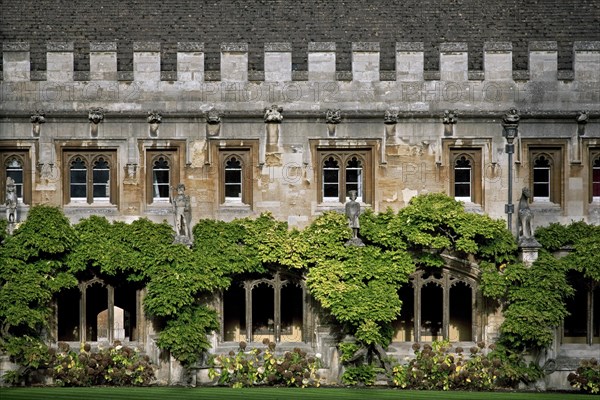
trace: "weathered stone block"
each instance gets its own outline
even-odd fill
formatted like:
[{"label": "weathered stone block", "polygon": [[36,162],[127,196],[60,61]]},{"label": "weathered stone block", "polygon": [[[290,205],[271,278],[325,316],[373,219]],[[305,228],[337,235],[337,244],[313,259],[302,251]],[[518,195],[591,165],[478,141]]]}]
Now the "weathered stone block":
[{"label": "weathered stone block", "polygon": [[398,42],[396,45],[396,81],[423,81],[424,61],[424,47],[422,42]]},{"label": "weathered stone block", "polygon": [[310,42],[308,48],[308,81],[331,81],[336,80],[336,69],[335,62],[336,64],[335,43],[331,42]]},{"label": "weathered stone block", "polygon": [[221,81],[226,82],[239,82],[248,81],[248,45],[245,43],[227,43],[221,45]]},{"label": "weathered stone block", "polygon": [[484,68],[485,80],[512,80],[512,44],[508,42],[486,42],[484,45]]},{"label": "weathered stone block", "polygon": [[365,43],[360,42],[352,44],[352,79],[361,82],[372,82],[379,81],[380,63],[380,48],[379,43],[373,42]]}]

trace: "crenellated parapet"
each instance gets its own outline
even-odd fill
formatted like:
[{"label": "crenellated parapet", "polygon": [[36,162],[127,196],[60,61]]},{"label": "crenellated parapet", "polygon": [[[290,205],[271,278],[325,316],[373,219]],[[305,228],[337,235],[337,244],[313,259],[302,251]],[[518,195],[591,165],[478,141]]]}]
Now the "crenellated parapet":
[{"label": "crenellated parapet", "polygon": [[[600,81],[600,41],[574,42],[573,77],[563,71],[560,77],[557,68],[558,48],[556,41],[531,41],[529,45],[529,69],[525,71],[512,71],[512,44],[508,42],[486,42],[483,47],[484,71],[469,71],[467,43],[457,42],[442,43],[439,47],[440,53],[439,71],[424,71],[424,46],[422,42],[396,42],[396,72],[395,77],[380,69],[380,42],[352,42],[352,71],[336,71],[336,42],[309,42],[308,47],[308,72],[303,80],[303,74],[294,74],[292,70],[292,44],[288,42],[265,43],[264,48],[264,73],[262,79],[256,79],[257,74],[248,76],[248,43],[221,43],[221,71],[211,71],[212,81],[239,82],[262,80],[269,82],[285,82],[295,80],[324,81],[337,81],[340,74],[358,82],[377,82],[383,74],[387,80],[404,81],[438,80],[458,82],[472,80],[521,80],[541,81],[566,80]],[[177,48],[177,68],[175,79],[165,79],[168,74],[161,75],[161,42],[133,42],[133,71],[117,71],[117,42],[91,42],[89,46],[90,72],[80,71],[85,79],[77,80],[102,81],[124,80],[143,81],[175,80],[180,81],[206,81],[204,64],[205,46],[200,42],[179,42]],[[7,82],[31,81],[30,64],[30,48],[27,42],[4,42],[3,47],[3,80]],[[44,80],[56,82],[74,81],[73,64],[74,42],[48,42],[47,47],[47,68]]]},{"label": "crenellated parapet", "polygon": [[513,70],[513,45],[509,42],[486,42],[483,47],[483,70],[476,71],[468,69],[468,45],[461,42],[441,43],[438,70],[426,70],[424,42],[396,42],[395,47],[395,71],[381,70],[381,45],[377,42],[352,42],[352,71],[336,70],[336,42],[312,42],[308,44],[307,71],[293,70],[293,48],[290,42],[273,42],[264,44],[264,67],[261,72],[249,68],[249,47],[247,43],[221,43],[220,48],[220,70],[205,70],[205,44],[200,42],[180,42],[177,46],[177,71],[161,71],[161,42],[133,42],[133,69],[129,71],[118,70],[117,42],[91,42],[89,47],[90,71],[74,71],[74,47],[72,42],[52,42],[47,44],[47,71],[31,71],[29,43],[8,41],[3,44],[2,101],[0,112],[42,108],[51,111],[87,110],[91,107],[101,106],[110,111],[141,111],[139,103],[151,103],[145,109],[160,109],[167,113],[186,112],[208,106],[232,111],[261,110],[270,104],[285,104],[290,113],[338,108],[347,111],[383,111],[393,106],[404,112],[439,112],[448,109],[456,109],[462,112],[492,111],[516,106],[525,110],[557,111],[596,110],[600,101],[600,41],[574,42],[572,71],[558,70],[558,47],[556,41],[531,41],[529,45],[529,70]]}]

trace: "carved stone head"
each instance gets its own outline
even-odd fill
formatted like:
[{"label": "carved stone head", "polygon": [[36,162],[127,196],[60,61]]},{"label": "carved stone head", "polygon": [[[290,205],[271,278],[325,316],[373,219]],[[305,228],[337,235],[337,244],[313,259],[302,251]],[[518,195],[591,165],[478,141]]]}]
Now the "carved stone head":
[{"label": "carved stone head", "polygon": [[88,114],[88,118],[90,122],[96,125],[103,121],[104,117],[104,110],[101,108],[92,108],[94,109],[90,109]]},{"label": "carved stone head", "polygon": [[328,109],[326,113],[326,123],[331,124],[339,124],[341,121],[341,113],[340,109]]},{"label": "carved stone head", "polygon": [[206,120],[208,124],[212,125],[216,125],[220,123],[221,123],[221,117],[218,111],[214,109],[210,110],[206,113]]},{"label": "carved stone head", "polygon": [[267,123],[281,123],[283,119],[283,115],[281,114],[283,110],[283,108],[279,106],[275,105],[270,106],[272,107],[268,107],[264,109],[264,122]]},{"label": "carved stone head", "polygon": [[147,119],[148,123],[153,124],[160,124],[162,121],[162,115],[157,111],[150,111],[149,110]]},{"label": "carved stone head", "polygon": [[385,111],[384,118],[384,123],[387,124],[396,124],[398,120],[398,113],[399,113],[398,109],[388,109]]}]

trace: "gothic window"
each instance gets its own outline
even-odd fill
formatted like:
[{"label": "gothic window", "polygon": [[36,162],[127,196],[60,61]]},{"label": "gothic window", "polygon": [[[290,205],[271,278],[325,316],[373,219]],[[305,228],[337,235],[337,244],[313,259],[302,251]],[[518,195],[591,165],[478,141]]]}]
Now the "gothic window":
[{"label": "gothic window", "polygon": [[24,172],[23,167],[23,163],[18,157],[14,157],[9,159],[6,166],[6,176],[12,178],[15,183],[17,196],[22,202],[23,194]]},{"label": "gothic window", "polygon": [[230,155],[225,161],[224,169],[225,169],[224,189],[225,195],[225,202],[242,203],[243,183],[243,166],[240,158],[235,155]]},{"label": "gothic window", "polygon": [[7,178],[9,177],[13,179],[15,183],[17,195],[19,202],[28,204],[30,201],[30,196],[31,188],[28,179],[30,173],[29,164],[29,160],[26,152],[19,151],[17,152],[0,152],[0,160],[2,167],[0,174],[0,195],[3,200],[5,197],[5,186]]},{"label": "gothic window", "polygon": [[153,202],[169,202],[171,184],[170,179],[170,167],[169,158],[164,155],[159,155],[153,160],[152,167],[152,194]]},{"label": "gothic window", "polygon": [[450,179],[450,193],[456,200],[465,202],[481,204],[482,200],[482,196],[481,149],[450,148],[450,155],[451,168]]},{"label": "gothic window", "polygon": [[559,204],[561,203],[562,186],[561,173],[561,149],[530,149],[531,191],[534,202],[549,202]]},{"label": "gothic window", "polygon": [[463,155],[458,159],[456,161],[454,167],[454,196],[456,200],[471,202],[472,184],[472,161]]},{"label": "gothic window", "polygon": [[597,149],[591,153],[590,185],[590,200],[596,202],[600,202],[600,153]]},{"label": "gothic window", "polygon": [[251,149],[247,148],[235,149],[228,149],[220,149],[219,154],[220,175],[219,186],[220,204],[231,205],[252,205],[252,186]]},{"label": "gothic window", "polygon": [[563,334],[562,343],[595,344],[600,343],[600,318],[597,311],[600,307],[600,283],[589,278],[585,278],[580,272],[570,271],[568,275],[569,282],[575,291],[574,295],[567,299],[566,306],[569,315],[565,318],[563,326]]},{"label": "gothic window", "polygon": [[307,340],[304,324],[306,317],[306,307],[304,300],[306,295],[303,282],[296,277],[282,275],[277,271],[273,276],[253,279],[247,279],[235,282],[223,293],[221,315],[222,333],[222,340],[237,342],[241,341],[254,342],[259,342],[266,339],[276,342],[299,342]]},{"label": "gothic window", "polygon": [[550,172],[551,172],[549,159],[545,155],[541,155],[534,160],[533,177],[533,198],[537,201],[550,201],[550,187],[551,189]]},{"label": "gothic window", "polygon": [[453,342],[462,341],[475,341],[478,335],[476,318],[477,312],[476,302],[477,292],[477,282],[471,277],[465,276],[449,267],[441,270],[421,269],[412,275],[411,280],[398,291],[399,297],[402,301],[402,310],[397,320],[392,323],[394,329],[393,340],[398,341],[410,342],[431,341],[445,339]]},{"label": "gothic window", "polygon": [[148,204],[167,205],[170,201],[171,187],[176,187],[179,182],[179,161],[178,157],[179,153],[177,149],[165,149],[161,150],[150,150],[146,151],[146,196]]},{"label": "gothic window", "polygon": [[116,204],[116,179],[114,179],[115,163],[115,152],[108,151],[103,153],[81,152],[65,152],[65,157],[68,172],[65,177],[65,182],[67,189],[65,192],[65,203],[72,203],[103,204]]},{"label": "gothic window", "polygon": [[319,188],[319,198],[320,202],[334,202],[345,203],[348,198],[348,192],[354,189],[357,193],[357,201],[368,203],[372,202],[372,179],[370,171],[371,169],[371,150],[319,150],[319,179],[320,183]]}]

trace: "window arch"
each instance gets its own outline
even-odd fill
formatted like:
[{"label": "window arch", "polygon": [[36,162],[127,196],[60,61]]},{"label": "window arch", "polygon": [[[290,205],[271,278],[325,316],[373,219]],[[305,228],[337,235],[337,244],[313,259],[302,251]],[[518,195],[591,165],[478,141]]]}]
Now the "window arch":
[{"label": "window arch", "polygon": [[468,155],[462,154],[457,156],[454,163],[454,196],[456,200],[471,202],[472,200],[472,171],[474,162],[472,160]]},{"label": "window arch", "polygon": [[595,151],[591,154],[590,187],[590,200],[596,202],[600,202],[600,153]]},{"label": "window arch", "polygon": [[562,148],[537,148],[529,147],[530,188],[533,202],[548,202],[557,204],[561,204],[562,192]]},{"label": "window arch", "polygon": [[233,154],[225,158],[224,165],[224,171],[225,175],[224,184],[225,203],[243,203],[243,185],[244,187],[243,177],[244,167],[242,159],[239,155]]},{"label": "window arch", "polygon": [[357,193],[357,201],[362,202],[371,202],[371,191],[367,189],[371,186],[367,180],[368,174],[364,172],[369,169],[371,155],[369,150],[356,150],[340,151],[336,150],[335,152],[329,151],[323,151],[319,152],[319,173],[320,185],[319,200],[322,202],[336,202],[345,203],[348,198],[348,192],[354,189]]},{"label": "window arch", "polygon": [[30,160],[27,151],[18,150],[12,151],[0,151],[0,198],[4,200],[6,195],[5,190],[6,182],[8,177],[12,178],[15,183],[17,196],[20,203],[29,204],[31,200],[31,177]]},{"label": "window arch", "polygon": [[68,172],[65,177],[65,203],[100,204],[116,204],[116,179],[113,178],[115,169],[115,151],[108,151],[103,153],[81,152],[64,152]]},{"label": "window arch", "polygon": [[539,154],[533,161],[533,199],[536,201],[550,201],[550,196],[552,184],[551,180],[552,164],[552,158],[546,154]]},{"label": "window arch", "polygon": [[471,203],[482,204],[483,198],[482,161],[482,152],[480,148],[450,148],[450,164],[449,179],[450,183],[449,192],[456,200]]},{"label": "window arch", "polygon": [[253,175],[252,166],[256,161],[254,158],[257,153],[255,146],[252,142],[248,147],[223,147],[218,149],[218,153],[219,179],[217,188],[219,196],[219,204],[227,206],[235,206],[252,207],[253,187]]},{"label": "window arch", "polygon": [[23,201],[23,196],[24,192],[23,188],[24,182],[24,163],[21,157],[17,156],[12,156],[7,159],[5,164],[6,178],[11,177],[15,183],[17,196],[20,201]]},{"label": "window arch", "polygon": [[171,165],[169,157],[168,157],[163,154],[154,157],[152,164],[152,196],[153,202],[168,202],[170,197],[171,178],[170,180]]}]

